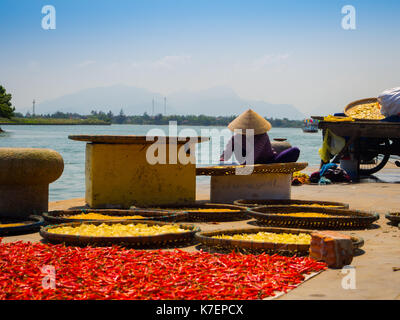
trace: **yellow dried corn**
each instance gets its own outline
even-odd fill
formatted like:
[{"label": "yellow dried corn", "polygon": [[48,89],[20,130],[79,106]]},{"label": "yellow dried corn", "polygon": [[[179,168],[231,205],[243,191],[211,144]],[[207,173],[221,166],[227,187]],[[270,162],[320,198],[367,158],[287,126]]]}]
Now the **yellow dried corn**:
[{"label": "yellow dried corn", "polygon": [[301,217],[337,217],[332,215],[327,214],[310,212],[296,212],[294,213],[277,213],[273,215],[284,216]]},{"label": "yellow dried corn", "polygon": [[376,103],[369,103],[356,106],[348,110],[347,113],[349,116],[355,119],[379,120],[386,118],[381,114],[380,110],[380,106],[378,102],[374,102]]},{"label": "yellow dried corn", "polygon": [[343,206],[335,205],[330,205],[314,204],[293,204],[289,206],[302,207],[321,207],[330,208],[328,207],[335,208],[341,207]]},{"label": "yellow dried corn", "polygon": [[310,244],[311,240],[311,234],[301,233],[297,234],[283,233],[257,232],[259,233],[248,234],[222,235],[215,236],[212,238],[222,239],[243,240],[259,242],[281,243],[292,244]]},{"label": "yellow dried corn", "polygon": [[139,215],[125,216],[107,215],[96,213],[81,213],[83,214],[79,214],[66,216],[63,217],[70,219],[82,219],[101,220],[115,220],[134,219],[145,219],[145,217]]},{"label": "yellow dried corn", "polygon": [[13,227],[22,226],[26,224],[24,223],[8,223],[6,224],[0,224],[0,228]]},{"label": "yellow dried corn", "polygon": [[232,209],[216,208],[212,208],[208,209],[204,208],[163,208],[163,210],[179,211],[196,212],[239,212],[242,210],[238,209]]},{"label": "yellow dried corn", "polygon": [[187,230],[180,228],[179,225],[149,225],[140,223],[136,224],[106,224],[104,223],[99,225],[89,224],[82,224],[78,226],[62,226],[48,229],[49,233],[73,235],[86,236],[112,237],[131,236],[151,236],[169,233],[182,233],[187,231]]}]

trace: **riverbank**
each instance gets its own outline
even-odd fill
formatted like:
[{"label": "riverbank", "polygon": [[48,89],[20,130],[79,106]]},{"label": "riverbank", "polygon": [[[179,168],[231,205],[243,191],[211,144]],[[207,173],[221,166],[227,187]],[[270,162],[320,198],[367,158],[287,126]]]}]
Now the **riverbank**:
[{"label": "riverbank", "polygon": [[46,118],[16,118],[8,119],[0,118],[0,125],[111,125],[111,123],[106,121],[95,119],[68,119]]}]

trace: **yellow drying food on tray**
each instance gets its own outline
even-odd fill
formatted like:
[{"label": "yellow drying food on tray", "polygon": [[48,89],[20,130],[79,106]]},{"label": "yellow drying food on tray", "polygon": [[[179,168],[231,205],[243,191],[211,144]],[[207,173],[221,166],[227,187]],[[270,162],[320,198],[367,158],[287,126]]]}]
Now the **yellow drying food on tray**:
[{"label": "yellow drying food on tray", "polygon": [[13,223],[1,224],[0,222],[0,228],[12,227],[16,227],[25,225],[25,223]]},{"label": "yellow drying food on tray", "polygon": [[239,212],[243,210],[235,209],[213,208],[208,209],[202,208],[178,208],[180,209],[174,208],[167,208],[166,210],[182,211],[193,212]]},{"label": "yellow drying food on tray", "polygon": [[356,121],[352,118],[350,117],[339,117],[331,115],[327,115],[329,116],[324,117],[323,121],[328,122],[351,122]]},{"label": "yellow drying food on tray", "polygon": [[102,220],[115,220],[134,219],[145,219],[145,217],[139,215],[127,216],[106,215],[97,213],[83,213],[81,214],[71,215],[65,216],[63,217],[70,219],[83,219]]},{"label": "yellow drying food on tray", "polygon": [[380,120],[386,118],[381,114],[380,110],[380,106],[378,102],[374,102],[376,103],[369,103],[356,106],[352,108],[347,111],[347,115],[355,119],[377,120]]},{"label": "yellow drying food on tray", "polygon": [[239,212],[242,210],[232,209],[218,209],[214,208],[210,209],[192,208],[194,209],[185,209],[185,211],[189,211],[204,212]]},{"label": "yellow drying food on tray", "polygon": [[293,204],[289,206],[302,207],[322,207],[326,208],[330,207],[335,208],[342,207],[338,205],[329,205],[313,204]]},{"label": "yellow drying food on tray", "polygon": [[180,233],[187,232],[187,230],[181,228],[177,225],[149,225],[140,223],[136,224],[135,223],[129,224],[107,224],[103,223],[99,225],[89,224],[82,224],[78,226],[64,226],[52,228],[46,230],[50,233],[85,236],[113,237],[146,236],[151,236],[169,233]]},{"label": "yellow drying food on tray", "polygon": [[310,244],[311,240],[311,234],[301,233],[297,234],[283,233],[257,232],[259,233],[247,234],[223,235],[214,236],[213,238],[224,239],[239,240],[243,240],[259,242],[281,243],[292,244]]},{"label": "yellow drying food on tray", "polygon": [[294,212],[296,213],[291,213],[280,214],[278,213],[273,215],[284,216],[301,217],[337,217],[335,216],[321,213],[307,212]]}]

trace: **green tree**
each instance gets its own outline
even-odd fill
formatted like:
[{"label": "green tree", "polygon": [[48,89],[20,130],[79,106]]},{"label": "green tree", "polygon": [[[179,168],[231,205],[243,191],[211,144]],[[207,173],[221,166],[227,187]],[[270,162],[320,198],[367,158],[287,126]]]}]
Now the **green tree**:
[{"label": "green tree", "polygon": [[116,123],[119,124],[123,124],[126,120],[127,117],[126,116],[123,111],[123,109],[121,109],[119,115],[115,117],[114,118]]},{"label": "green tree", "polygon": [[4,87],[0,85],[0,117],[6,118],[10,119],[12,117],[15,110],[11,103],[12,96],[11,94],[7,94],[5,89]]}]

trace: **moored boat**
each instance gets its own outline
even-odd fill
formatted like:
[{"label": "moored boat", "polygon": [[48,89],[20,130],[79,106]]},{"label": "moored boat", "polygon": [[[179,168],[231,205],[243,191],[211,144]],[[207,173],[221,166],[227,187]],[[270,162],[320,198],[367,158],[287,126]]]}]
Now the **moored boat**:
[{"label": "moored boat", "polygon": [[302,128],[303,132],[308,133],[314,133],[318,132],[318,120],[310,119],[305,119],[304,122],[304,124]]}]

